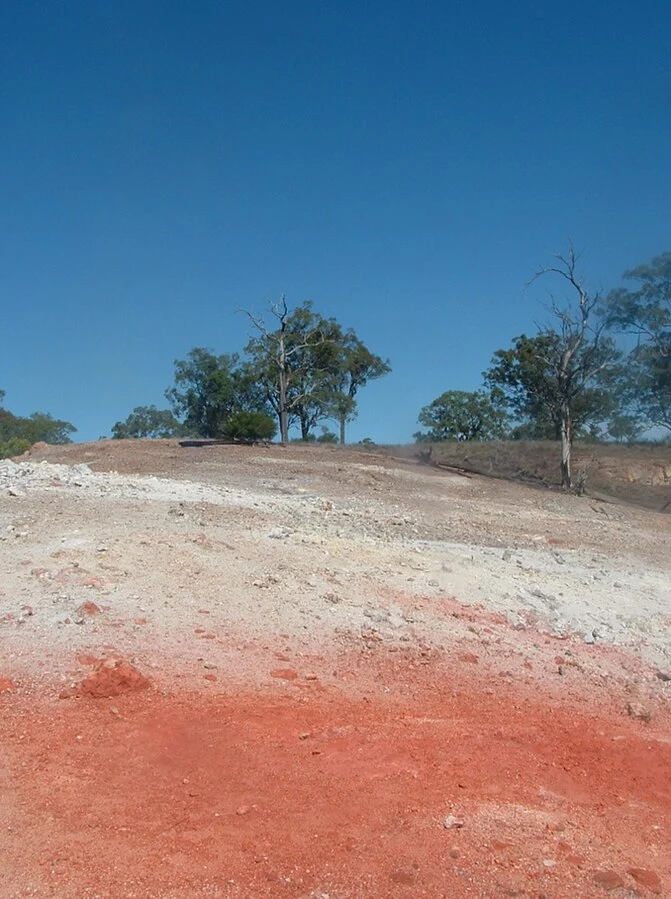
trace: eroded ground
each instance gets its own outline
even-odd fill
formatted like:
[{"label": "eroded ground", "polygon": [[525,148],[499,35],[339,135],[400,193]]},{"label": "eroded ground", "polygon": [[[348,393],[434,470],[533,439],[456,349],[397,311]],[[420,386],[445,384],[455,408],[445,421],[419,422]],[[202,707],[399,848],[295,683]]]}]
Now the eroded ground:
[{"label": "eroded ground", "polygon": [[0,462],[0,797],[1,896],[108,897],[258,897],[479,896],[578,897],[671,895],[671,692],[669,518],[654,513],[434,471],[380,456],[313,448],[179,448],[169,441],[105,443],[37,451],[15,466]]}]

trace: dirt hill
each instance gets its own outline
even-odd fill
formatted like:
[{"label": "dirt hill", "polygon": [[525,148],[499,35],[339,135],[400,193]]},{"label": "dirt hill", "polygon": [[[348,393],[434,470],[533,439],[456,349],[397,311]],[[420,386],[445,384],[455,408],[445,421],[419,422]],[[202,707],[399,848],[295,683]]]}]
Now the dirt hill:
[{"label": "dirt hill", "polygon": [[[624,897],[671,894],[671,640],[671,519],[652,510],[428,465],[392,452],[304,446],[181,448],[175,441],[103,441],[93,444],[36,448],[18,461],[0,462],[0,803],[4,868],[0,897],[296,897],[310,899],[380,896]],[[587,487],[617,495],[621,483],[661,492],[664,451],[614,447],[593,461]],[[442,458],[453,466],[544,479],[553,461],[527,445],[477,447],[458,445]]]}]

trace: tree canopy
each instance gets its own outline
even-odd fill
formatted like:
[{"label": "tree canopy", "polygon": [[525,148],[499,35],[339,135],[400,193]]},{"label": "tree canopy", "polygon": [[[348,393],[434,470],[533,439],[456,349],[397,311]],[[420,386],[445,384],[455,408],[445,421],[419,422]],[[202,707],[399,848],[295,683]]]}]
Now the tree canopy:
[{"label": "tree canopy", "polygon": [[137,406],[133,411],[123,422],[116,422],[112,429],[112,438],[117,439],[142,438],[169,438],[182,436],[185,428],[169,410],[159,410],[153,405],[148,406]]},{"label": "tree canopy", "polygon": [[533,280],[550,277],[568,289],[570,295],[562,304],[552,298],[550,306],[551,323],[540,328],[536,337],[529,338],[523,335],[515,339],[513,349],[496,352],[491,366],[484,376],[494,399],[524,420],[531,420],[542,429],[551,425],[561,442],[561,483],[567,489],[572,486],[571,465],[571,449],[576,429],[589,422],[605,420],[613,411],[612,397],[602,385],[613,373],[621,355],[618,351],[612,338],[605,333],[605,321],[599,314],[600,294],[589,290],[577,269],[578,257],[571,243],[568,253],[556,255],[553,264],[539,270]]},{"label": "tree canopy", "polygon": [[267,412],[267,405],[263,392],[253,378],[251,370],[241,364],[237,354],[217,355],[205,348],[193,348],[184,360],[175,360],[175,384],[166,391],[166,396],[170,402],[174,416],[182,422],[184,433],[205,438],[220,438],[226,436],[228,421],[240,412]]},{"label": "tree canopy", "polygon": [[43,442],[53,444],[67,444],[73,442],[70,435],[76,432],[76,427],[69,422],[57,419],[48,413],[36,412],[27,417],[16,416],[1,405],[5,395],[4,390],[0,390],[0,458],[17,455],[26,451],[29,447],[38,442]]},{"label": "tree canopy", "polygon": [[[552,329],[531,337],[523,334],[514,339],[511,347],[494,352],[490,366],[484,373],[484,381],[496,406],[507,411],[517,426],[517,431],[528,439],[561,440],[563,403],[561,382],[557,372],[563,358],[562,337]],[[576,376],[568,393],[572,422],[572,435],[577,436],[609,417],[613,406],[613,398],[603,379],[595,377],[586,382]],[[614,346],[608,339],[599,358],[615,361]],[[579,347],[575,367],[586,372],[589,360],[582,358],[584,350]]]},{"label": "tree canopy", "polygon": [[501,438],[505,434],[506,414],[501,409],[496,407],[485,392],[446,391],[430,404],[422,408],[418,417],[419,423],[430,430],[423,432],[417,432],[414,436],[417,441],[431,441],[454,440],[475,441]]},{"label": "tree canopy", "polygon": [[270,310],[277,327],[269,328],[263,319],[250,314],[250,318],[258,334],[247,343],[248,367],[251,375],[264,390],[266,400],[278,416],[282,442],[287,442],[289,428],[293,422],[299,425],[302,439],[306,440],[319,422],[335,418],[340,422],[341,442],[345,440],[345,422],[355,416],[357,391],[371,380],[389,372],[389,364],[371,352],[352,330],[344,331],[334,318],[326,318],[315,311],[312,301],[308,301],[290,311],[283,296]]},{"label": "tree canopy", "polygon": [[618,288],[610,292],[605,301],[605,313],[611,327],[621,332],[636,336],[636,343],[627,360],[628,394],[633,405],[648,424],[671,429],[671,252],[667,252],[652,259],[650,263],[639,266],[624,273],[624,280],[636,282],[636,289]]}]

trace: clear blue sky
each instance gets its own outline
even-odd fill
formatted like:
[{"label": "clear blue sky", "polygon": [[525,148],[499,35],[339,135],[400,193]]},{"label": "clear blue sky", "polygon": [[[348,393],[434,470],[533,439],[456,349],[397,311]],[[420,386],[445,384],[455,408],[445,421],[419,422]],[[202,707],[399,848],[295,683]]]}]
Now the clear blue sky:
[{"label": "clear blue sky", "polygon": [[250,329],[239,308],[261,311],[283,292],[293,305],[311,297],[319,311],[355,329],[372,350],[390,359],[394,374],[364,390],[351,439],[410,440],[419,408],[447,389],[476,389],[493,353],[542,317],[541,286],[524,292],[529,277],[571,238],[583,252],[583,270],[595,287],[615,287],[623,271],[671,248],[671,8],[667,2],[442,0],[213,0],[148,2],[144,0],[20,0],[0,7],[0,241],[0,386],[6,390],[5,406],[20,415],[42,410],[74,422],[80,440],[97,439],[139,404],[166,405],[162,391],[172,383],[173,361],[197,345],[228,353],[243,348]]}]

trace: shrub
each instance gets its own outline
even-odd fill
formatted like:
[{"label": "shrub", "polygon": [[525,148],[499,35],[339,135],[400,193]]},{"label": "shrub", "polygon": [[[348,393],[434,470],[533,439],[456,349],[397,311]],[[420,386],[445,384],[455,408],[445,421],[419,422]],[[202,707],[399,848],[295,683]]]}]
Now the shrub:
[{"label": "shrub", "polygon": [[272,440],[277,432],[277,426],[275,420],[267,414],[262,412],[239,412],[229,418],[224,429],[224,436],[232,439],[249,440]]}]

